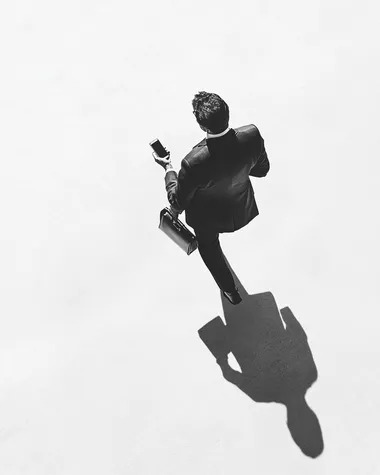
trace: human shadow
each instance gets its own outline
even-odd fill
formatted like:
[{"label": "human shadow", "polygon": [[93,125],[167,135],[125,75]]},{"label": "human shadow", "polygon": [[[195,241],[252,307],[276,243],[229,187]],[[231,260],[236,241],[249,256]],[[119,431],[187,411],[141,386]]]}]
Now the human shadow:
[{"label": "human shadow", "polygon": [[[316,459],[323,451],[324,445],[321,427],[317,417],[305,399],[306,391],[317,380],[318,372],[307,339],[307,335],[288,306],[279,311],[272,293],[266,292],[250,295],[246,291],[227,261],[243,300],[234,307],[220,292],[226,325],[219,316],[210,321],[198,331],[200,337],[217,360],[225,379],[235,385],[256,402],[274,402],[284,404],[287,410],[287,425],[294,441],[305,455]],[[232,352],[242,371],[235,371],[229,364],[227,355]],[[286,324],[284,328],[281,316]]]}]

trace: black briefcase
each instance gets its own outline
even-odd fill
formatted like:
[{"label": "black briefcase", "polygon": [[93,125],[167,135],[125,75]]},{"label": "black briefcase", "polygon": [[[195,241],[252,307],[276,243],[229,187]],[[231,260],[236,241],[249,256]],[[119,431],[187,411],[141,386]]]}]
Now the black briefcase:
[{"label": "black briefcase", "polygon": [[173,241],[183,250],[189,255],[198,248],[198,243],[194,234],[174,215],[168,207],[165,208],[160,211],[160,219],[159,228]]}]

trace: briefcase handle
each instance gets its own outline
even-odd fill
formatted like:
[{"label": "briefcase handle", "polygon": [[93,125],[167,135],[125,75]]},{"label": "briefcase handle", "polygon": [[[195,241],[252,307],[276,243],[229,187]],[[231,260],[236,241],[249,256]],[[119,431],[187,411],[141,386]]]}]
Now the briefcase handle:
[{"label": "briefcase handle", "polygon": [[181,231],[181,227],[177,221],[173,220],[173,227],[177,229],[179,231]]}]

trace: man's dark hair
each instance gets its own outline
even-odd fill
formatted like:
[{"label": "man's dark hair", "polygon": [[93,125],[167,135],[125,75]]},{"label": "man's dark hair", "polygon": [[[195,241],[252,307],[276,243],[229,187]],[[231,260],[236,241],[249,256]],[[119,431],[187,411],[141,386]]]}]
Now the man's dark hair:
[{"label": "man's dark hair", "polygon": [[228,127],[229,121],[229,108],[225,101],[218,95],[214,93],[210,93],[203,91],[201,91],[195,95],[192,101],[193,111],[199,125],[204,127],[216,134],[224,131]]}]

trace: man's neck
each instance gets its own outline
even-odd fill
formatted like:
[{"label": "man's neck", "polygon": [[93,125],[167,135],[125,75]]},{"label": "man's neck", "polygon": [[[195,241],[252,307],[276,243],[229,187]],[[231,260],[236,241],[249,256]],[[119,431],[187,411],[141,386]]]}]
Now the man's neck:
[{"label": "man's neck", "polygon": [[208,133],[207,131],[206,137],[207,139],[211,138],[215,138],[223,136],[229,132],[230,128],[231,127],[226,127],[228,128],[223,131],[223,132],[216,134]]}]

